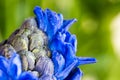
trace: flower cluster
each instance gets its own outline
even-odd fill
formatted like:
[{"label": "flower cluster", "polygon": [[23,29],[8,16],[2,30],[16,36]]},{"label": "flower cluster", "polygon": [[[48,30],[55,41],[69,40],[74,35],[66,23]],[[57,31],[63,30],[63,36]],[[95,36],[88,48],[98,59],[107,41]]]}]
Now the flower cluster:
[{"label": "flower cluster", "polygon": [[95,63],[96,59],[95,58],[83,57],[78,57],[76,56],[77,46],[77,41],[76,36],[69,32],[69,28],[75,21],[76,23],[76,19],[66,20],[65,21],[62,15],[63,14],[58,14],[54,12],[49,9],[47,9],[43,11],[40,7],[36,6],[34,10],[34,12],[36,16],[35,18],[30,18],[24,21],[24,22],[21,27],[14,32],[9,38],[9,39],[0,44],[0,80],[80,80],[83,74],[79,68],[78,66],[84,64]]}]

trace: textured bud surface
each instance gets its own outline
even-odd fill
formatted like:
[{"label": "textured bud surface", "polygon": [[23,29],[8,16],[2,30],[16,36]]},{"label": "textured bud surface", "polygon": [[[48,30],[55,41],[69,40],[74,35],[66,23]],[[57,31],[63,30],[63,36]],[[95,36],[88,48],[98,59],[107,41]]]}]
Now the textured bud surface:
[{"label": "textured bud surface", "polygon": [[41,75],[53,75],[54,71],[54,67],[52,62],[51,59],[50,59],[47,57],[40,57],[37,63],[36,64],[35,70],[37,70],[40,74]]},{"label": "textured bud surface", "polygon": [[1,45],[0,52],[1,53],[3,53],[1,55],[5,56],[7,58],[11,58],[11,55],[14,55],[12,54],[17,52],[15,50],[10,44],[6,44],[2,46]]},{"label": "textured bud surface", "polygon": [[1,45],[0,49],[1,55],[7,58],[10,58],[13,53],[17,53],[21,56],[20,57],[22,64],[22,70],[25,71],[31,71],[32,74],[36,73],[34,74],[39,77],[40,75],[42,76],[44,74],[52,74],[53,76],[54,71],[54,67],[52,62],[50,58],[49,60],[49,56],[47,56],[50,51],[49,51],[48,47],[47,43],[48,45],[48,40],[46,34],[44,32],[37,28],[37,26],[36,22],[34,18],[30,18],[26,20],[25,21],[19,29],[14,32],[13,33],[9,38],[10,39],[6,40],[6,43],[2,44]]}]

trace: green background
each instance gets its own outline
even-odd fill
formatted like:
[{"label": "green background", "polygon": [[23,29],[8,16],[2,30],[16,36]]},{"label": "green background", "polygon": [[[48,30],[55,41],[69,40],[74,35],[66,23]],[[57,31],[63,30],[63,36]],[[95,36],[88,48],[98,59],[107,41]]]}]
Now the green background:
[{"label": "green background", "polygon": [[[61,13],[62,13],[65,19],[70,19],[75,18],[78,20],[75,24],[74,23],[70,29],[71,33],[75,34],[77,37],[78,42],[77,55],[83,57],[85,56],[94,57],[98,60],[96,64],[82,65],[80,67],[84,73],[82,80],[119,80],[120,76],[120,68],[119,70],[120,64],[120,46],[115,46],[117,44],[119,45],[120,41],[120,40],[115,37],[119,38],[120,36],[120,10],[120,0],[0,0],[0,42],[8,38],[12,32],[14,32],[15,29],[19,28],[24,20],[29,17],[34,16],[33,11],[34,7],[37,5],[41,6],[44,9],[48,8],[51,9],[56,12]],[[113,42],[114,39],[116,43]],[[114,26],[117,25],[117,28]],[[114,23],[117,22],[119,23]],[[117,33],[119,34],[114,34]]]}]

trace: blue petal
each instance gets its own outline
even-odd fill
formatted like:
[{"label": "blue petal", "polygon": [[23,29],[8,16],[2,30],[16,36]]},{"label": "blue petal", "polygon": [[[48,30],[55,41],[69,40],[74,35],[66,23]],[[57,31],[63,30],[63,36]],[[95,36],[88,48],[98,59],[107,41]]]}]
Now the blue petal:
[{"label": "blue petal", "polygon": [[49,46],[50,46],[51,51],[54,51],[55,50],[63,54],[65,53],[65,43],[60,39],[63,39],[59,37],[55,37],[51,42]]},{"label": "blue petal", "polygon": [[75,60],[61,72],[60,73],[56,73],[55,75],[58,80],[62,80],[66,78],[75,66],[77,64],[77,60]]},{"label": "blue petal", "polygon": [[60,31],[64,32],[68,31],[69,27],[75,22],[78,21],[76,19],[73,19],[69,20],[65,20],[64,19],[63,24],[60,30]]},{"label": "blue petal", "polygon": [[17,79],[21,73],[22,72],[21,63],[19,55],[15,53],[10,59],[8,72],[10,76],[14,79]]},{"label": "blue petal", "polygon": [[66,32],[66,35],[65,42],[71,43],[73,46],[76,53],[77,50],[77,40],[75,35],[71,35],[70,32]]},{"label": "blue petal", "polygon": [[47,9],[44,11],[47,15],[47,16],[49,23],[51,26],[47,26],[53,28],[60,29],[63,22],[63,18],[62,14],[57,14],[57,13],[50,10],[51,9]]},{"label": "blue petal", "polygon": [[39,6],[36,6],[34,9],[34,13],[35,13],[37,17],[36,17],[38,25],[38,28],[43,30],[44,32],[45,28],[44,19],[44,14],[42,10]]},{"label": "blue petal", "polygon": [[78,62],[76,66],[82,65],[83,64],[87,64],[96,63],[96,59],[95,58],[85,57],[77,57],[76,60],[77,58]]},{"label": "blue petal", "polygon": [[9,77],[6,73],[5,71],[4,73],[4,71],[0,69],[0,80],[10,80],[8,79]]},{"label": "blue petal", "polygon": [[61,14],[57,14],[59,21],[58,25],[58,29],[60,29],[62,27],[63,23],[63,15]]},{"label": "blue petal", "polygon": [[41,29],[45,32],[46,32],[50,40],[52,40],[50,39],[54,36],[52,35],[56,35],[55,34],[61,27],[63,23],[63,18],[62,14],[58,14],[48,9],[47,8],[44,12],[40,7],[36,6],[34,9],[34,13],[35,13],[38,25],[39,29]]},{"label": "blue petal", "polygon": [[0,69],[5,72],[7,73],[7,68],[9,67],[8,62],[8,61],[5,57],[1,56],[0,57]]},{"label": "blue petal", "polygon": [[37,80],[39,79],[35,76],[31,74],[33,73],[27,72],[23,72],[20,76],[18,80]]},{"label": "blue petal", "polygon": [[65,61],[63,56],[59,53],[55,51],[53,51],[52,54],[52,60],[54,64],[54,75],[57,71],[58,72],[60,73],[63,69],[65,65]]},{"label": "blue petal", "polygon": [[83,74],[78,67],[73,70],[71,72],[67,78],[64,80],[81,80],[81,78]]},{"label": "blue petal", "polygon": [[47,15],[48,23],[47,30],[47,34],[50,40],[52,39],[53,35],[57,34],[56,33],[60,28],[62,24],[63,20],[63,16],[60,14],[58,14],[48,9],[46,9],[45,12]]},{"label": "blue petal", "polygon": [[65,42],[66,37],[66,33],[62,33],[58,31],[54,37],[53,36],[53,40],[55,39],[62,40],[60,41]]},{"label": "blue petal", "polygon": [[67,43],[65,48],[66,48],[65,56],[66,64],[66,68],[72,61],[73,63],[73,61],[75,58],[76,57],[75,54],[74,48],[71,44]]}]

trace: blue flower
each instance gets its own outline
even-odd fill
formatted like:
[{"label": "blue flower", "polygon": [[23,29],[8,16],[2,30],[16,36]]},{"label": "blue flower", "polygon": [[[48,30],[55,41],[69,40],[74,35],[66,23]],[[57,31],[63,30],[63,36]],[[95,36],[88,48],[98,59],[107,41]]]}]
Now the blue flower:
[{"label": "blue flower", "polygon": [[49,9],[44,10],[44,11],[38,6],[36,6],[34,10],[35,16],[36,14],[36,19],[38,26],[38,28],[45,32],[47,35],[49,40],[48,41],[48,45],[51,51],[52,55],[52,57],[51,58],[54,64],[54,76],[55,76],[57,80],[77,80],[81,79],[82,73],[80,69],[78,67],[79,65],[86,64],[95,63],[96,61],[96,59],[94,58],[84,57],[86,58],[78,57],[76,56],[77,46],[77,41],[76,36],[72,34],[69,32],[69,28],[73,23],[77,21],[76,19],[66,20],[64,20],[62,14],[57,14],[57,13],[52,11]]},{"label": "blue flower", "polygon": [[2,56],[0,56],[0,80],[36,80],[38,79],[29,72],[22,72],[22,70],[20,58],[18,54],[14,53],[11,57],[12,58],[8,59]]},{"label": "blue flower", "polygon": [[[8,52],[10,53],[4,54],[7,56],[3,56],[4,51],[1,50],[0,55],[1,55],[0,58],[0,80],[39,80],[37,79],[42,80],[80,80],[82,75],[83,75],[82,71],[78,68],[79,65],[86,64],[95,63],[96,61],[96,59],[95,58],[83,57],[78,57],[76,56],[77,48],[77,41],[76,36],[72,34],[69,32],[69,28],[73,23],[77,21],[76,19],[66,20],[65,21],[62,15],[63,14],[57,14],[57,13],[52,11],[49,9],[44,10],[44,12],[39,6],[35,7],[34,12],[36,16],[36,20],[38,28],[44,32],[45,32],[48,38],[48,44],[47,46],[49,47],[51,54],[50,60],[48,57],[48,56],[42,60],[41,58],[41,62],[38,61],[37,67],[41,69],[44,69],[43,74],[39,74],[39,78],[32,74],[31,72],[27,71],[22,71],[22,63],[19,54],[17,54],[15,50]],[[39,65],[39,63],[41,63],[44,65]],[[52,72],[50,74],[51,69],[52,68]],[[51,62],[48,64],[47,63],[49,61]],[[32,60],[30,55],[30,60]],[[53,69],[53,63],[54,65],[54,69]],[[52,66],[51,68],[50,65],[50,63]],[[5,51],[6,52],[7,52],[6,48]],[[49,59],[48,61],[45,60]],[[37,72],[41,73],[39,71]],[[9,50],[11,50],[10,48]],[[33,65],[34,67],[34,64]],[[47,72],[44,72],[45,71]]]}]

